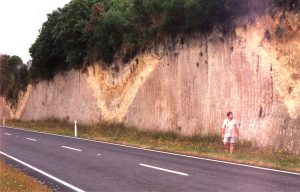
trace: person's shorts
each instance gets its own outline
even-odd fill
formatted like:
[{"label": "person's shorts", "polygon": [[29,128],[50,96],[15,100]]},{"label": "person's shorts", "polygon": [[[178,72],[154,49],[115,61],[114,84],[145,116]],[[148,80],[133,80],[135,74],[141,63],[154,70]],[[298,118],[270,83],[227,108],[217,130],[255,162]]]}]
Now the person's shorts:
[{"label": "person's shorts", "polygon": [[224,137],[223,141],[224,143],[228,143],[235,144],[237,142],[237,138],[235,137]]}]

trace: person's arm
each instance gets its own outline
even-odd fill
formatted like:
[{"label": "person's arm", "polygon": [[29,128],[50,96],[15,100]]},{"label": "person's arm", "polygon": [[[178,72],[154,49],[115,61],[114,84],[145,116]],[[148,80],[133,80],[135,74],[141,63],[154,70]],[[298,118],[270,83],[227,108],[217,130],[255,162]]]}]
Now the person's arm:
[{"label": "person's arm", "polygon": [[224,121],[222,126],[221,131],[222,138],[224,138],[225,131],[226,125],[226,121]]},{"label": "person's arm", "polygon": [[225,130],[226,129],[222,127],[221,130],[222,138],[224,138]]}]

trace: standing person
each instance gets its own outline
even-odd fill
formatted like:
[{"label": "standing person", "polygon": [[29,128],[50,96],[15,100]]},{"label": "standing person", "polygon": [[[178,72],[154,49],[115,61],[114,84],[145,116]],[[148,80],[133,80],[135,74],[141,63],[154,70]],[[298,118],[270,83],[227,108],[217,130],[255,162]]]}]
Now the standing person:
[{"label": "standing person", "polygon": [[234,146],[237,141],[237,140],[239,137],[239,131],[237,122],[234,118],[233,120],[233,114],[232,112],[228,112],[227,114],[227,118],[225,119],[223,123],[221,133],[222,131],[222,136],[224,144],[225,151],[230,149],[230,154],[232,154],[234,150]]}]

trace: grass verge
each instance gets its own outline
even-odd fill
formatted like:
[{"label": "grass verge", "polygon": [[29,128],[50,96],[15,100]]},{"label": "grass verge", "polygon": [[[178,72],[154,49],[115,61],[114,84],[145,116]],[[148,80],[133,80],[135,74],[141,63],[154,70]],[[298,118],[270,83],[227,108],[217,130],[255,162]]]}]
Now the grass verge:
[{"label": "grass verge", "polygon": [[4,161],[0,159],[0,191],[5,192],[24,192],[28,191],[35,192],[48,192],[52,191],[51,189],[46,186],[43,185],[29,176],[20,171],[17,170],[7,165]]},{"label": "grass verge", "polygon": [[[284,150],[274,150],[270,148],[260,148],[247,141],[242,141],[237,143],[235,153],[231,155],[224,151],[222,142],[220,136],[216,135],[200,135],[191,137],[183,136],[170,132],[159,132],[143,131],[133,128],[126,127],[121,124],[103,124],[99,125],[78,125],[78,136],[84,138],[105,141],[141,147],[190,155],[207,158],[222,160],[259,166],[284,170],[300,172],[300,155],[292,154]],[[25,129],[56,134],[71,136],[74,134],[73,125],[66,121],[51,119],[47,119],[49,120],[24,122],[16,120],[8,120],[7,125],[15,127],[21,127]]]}]

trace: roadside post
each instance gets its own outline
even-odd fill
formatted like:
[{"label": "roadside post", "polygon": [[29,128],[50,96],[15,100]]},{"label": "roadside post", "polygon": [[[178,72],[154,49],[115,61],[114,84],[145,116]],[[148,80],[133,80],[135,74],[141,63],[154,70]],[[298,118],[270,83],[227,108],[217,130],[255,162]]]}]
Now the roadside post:
[{"label": "roadside post", "polygon": [[5,118],[3,118],[3,126],[5,126]]},{"label": "roadside post", "polygon": [[74,125],[75,123],[74,128],[75,137],[77,137],[77,121],[74,121]]}]

